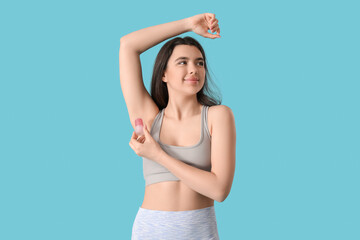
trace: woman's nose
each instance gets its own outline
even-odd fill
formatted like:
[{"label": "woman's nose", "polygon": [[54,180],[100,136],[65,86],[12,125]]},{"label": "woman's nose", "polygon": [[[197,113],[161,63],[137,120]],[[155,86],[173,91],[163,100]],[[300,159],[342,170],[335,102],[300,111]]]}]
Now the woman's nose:
[{"label": "woman's nose", "polygon": [[192,63],[188,65],[189,67],[189,72],[193,73],[197,73],[198,71],[197,67],[195,63]]}]

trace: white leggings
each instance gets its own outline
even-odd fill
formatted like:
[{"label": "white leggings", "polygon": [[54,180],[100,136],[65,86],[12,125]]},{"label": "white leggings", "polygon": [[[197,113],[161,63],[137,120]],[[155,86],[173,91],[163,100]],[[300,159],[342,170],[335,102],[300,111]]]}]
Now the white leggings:
[{"label": "white leggings", "polygon": [[132,235],[131,240],[219,240],[217,225],[214,206],[205,208],[186,211],[164,211],[144,209],[140,207],[135,219],[132,230]]}]

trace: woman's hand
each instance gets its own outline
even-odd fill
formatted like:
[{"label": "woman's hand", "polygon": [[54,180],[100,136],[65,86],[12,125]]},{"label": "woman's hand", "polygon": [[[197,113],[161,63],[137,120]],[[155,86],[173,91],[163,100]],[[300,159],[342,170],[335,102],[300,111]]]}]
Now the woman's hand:
[{"label": "woman's hand", "polygon": [[161,157],[163,150],[158,143],[153,138],[147,129],[146,123],[143,128],[144,136],[138,137],[134,130],[131,139],[129,143],[130,146],[138,156],[144,157],[154,161],[157,161],[158,158]]},{"label": "woman's hand", "polygon": [[[220,29],[218,24],[218,20],[215,18],[215,14],[211,13],[206,13],[202,14],[199,14],[189,18],[191,29],[194,32],[204,37],[215,39],[213,38],[220,38]],[[217,32],[217,34],[215,35],[208,32],[209,28],[210,29],[212,33]]]}]

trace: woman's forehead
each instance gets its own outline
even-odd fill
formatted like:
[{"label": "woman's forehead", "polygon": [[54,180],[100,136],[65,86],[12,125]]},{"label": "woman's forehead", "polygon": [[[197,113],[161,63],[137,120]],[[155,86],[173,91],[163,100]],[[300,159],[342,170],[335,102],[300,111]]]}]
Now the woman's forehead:
[{"label": "woman's forehead", "polygon": [[201,58],[203,57],[200,51],[197,47],[193,46],[185,45],[176,45],[171,56],[171,58],[176,59],[180,57],[186,57],[192,59]]}]

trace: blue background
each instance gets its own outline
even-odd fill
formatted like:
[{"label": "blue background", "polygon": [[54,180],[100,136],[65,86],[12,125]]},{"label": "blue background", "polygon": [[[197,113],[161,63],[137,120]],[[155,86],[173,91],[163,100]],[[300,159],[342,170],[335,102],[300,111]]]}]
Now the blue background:
[{"label": "blue background", "polygon": [[[215,13],[220,25],[222,38],[213,40],[189,32],[179,36],[192,36],[202,44],[207,54],[211,73],[223,96],[223,104],[230,107],[235,115],[237,134],[236,172],[231,193],[223,203],[214,202],[221,240],[234,239],[258,240],[319,239],[360,239],[359,175],[360,165],[359,110],[360,96],[359,1],[305,1],[258,1],[136,1],[132,2],[111,1],[14,1],[0,4],[1,39],[0,52],[0,122],[0,239],[53,239],[130,239],[133,222],[143,199],[145,181],[142,174],[142,161],[129,146],[132,130],[120,85],[118,59],[119,39],[126,34],[147,27],[181,19],[205,12]],[[149,91],[154,58],[164,42],[141,54],[144,82]]]}]

